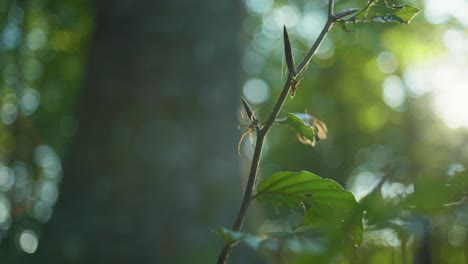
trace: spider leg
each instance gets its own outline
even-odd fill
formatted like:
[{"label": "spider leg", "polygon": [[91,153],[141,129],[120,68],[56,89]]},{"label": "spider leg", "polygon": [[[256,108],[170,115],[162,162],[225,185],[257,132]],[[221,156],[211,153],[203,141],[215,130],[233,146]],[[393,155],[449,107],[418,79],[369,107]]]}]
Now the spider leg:
[{"label": "spider leg", "polygon": [[248,128],[250,129],[246,132],[249,132],[249,136],[250,142],[252,146],[254,145],[253,140],[253,131],[252,133],[253,128]]},{"label": "spider leg", "polygon": [[255,112],[259,109],[255,109],[257,110],[254,110],[250,119],[251,122],[254,122],[255,114]]},{"label": "spider leg", "polygon": [[250,133],[250,130],[245,131],[243,134],[242,134],[238,144],[238,153],[240,157],[241,155],[240,150],[241,144],[243,140],[244,137],[249,133]]},{"label": "spider leg", "polygon": [[240,114],[242,119],[245,120],[244,111],[244,109],[241,109]]}]

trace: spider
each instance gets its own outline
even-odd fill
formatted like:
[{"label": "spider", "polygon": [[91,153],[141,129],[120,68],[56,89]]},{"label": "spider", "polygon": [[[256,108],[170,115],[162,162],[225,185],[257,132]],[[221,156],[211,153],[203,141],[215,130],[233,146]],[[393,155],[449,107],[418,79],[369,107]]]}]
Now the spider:
[{"label": "spider", "polygon": [[[248,127],[246,131],[241,135],[238,145],[238,153],[240,157],[241,155],[240,150],[241,144],[243,140],[246,135],[249,135],[249,140],[253,147],[253,134],[258,127],[258,120],[255,116],[255,111],[251,111],[250,107],[248,107],[248,111],[246,107],[246,111],[248,116],[249,116],[250,124],[247,125]],[[244,114],[244,109],[242,109],[240,113],[243,120],[247,119]],[[238,128],[239,129],[243,126],[247,126],[245,125],[239,125]]]},{"label": "spider", "polygon": [[[253,123],[253,121],[250,121],[252,122],[248,125],[247,126],[247,130],[243,133],[242,134],[238,144],[237,145],[237,154],[238,152],[240,157],[241,156],[240,152],[240,148],[245,136],[249,135],[250,145],[251,143],[253,147],[253,132],[255,131],[255,127]],[[244,115],[241,110],[241,115],[243,120],[245,120]],[[246,126],[244,125],[240,125],[236,128],[240,129],[242,126]]]}]

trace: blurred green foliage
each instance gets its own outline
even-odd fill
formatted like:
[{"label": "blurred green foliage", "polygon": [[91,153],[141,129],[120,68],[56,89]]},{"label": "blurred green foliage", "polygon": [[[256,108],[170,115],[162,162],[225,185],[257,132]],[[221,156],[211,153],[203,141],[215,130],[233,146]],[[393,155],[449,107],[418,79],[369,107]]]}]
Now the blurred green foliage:
[{"label": "blurred green foliage", "polygon": [[[466,205],[467,177],[465,170],[468,157],[467,125],[452,128],[434,102],[438,100],[437,91],[451,89],[449,81],[438,87],[431,83],[415,84],[417,68],[440,67],[437,61],[454,51],[446,35],[451,30],[467,33],[462,27],[468,22],[457,15],[447,15],[446,21],[451,23],[434,22],[437,15],[433,12],[415,18],[409,25],[383,24],[348,24],[349,34],[334,26],[306,71],[298,77],[300,81],[295,96],[286,102],[281,117],[286,117],[287,112],[309,113],[323,120],[328,128],[328,139],[312,148],[299,144],[288,129],[274,127],[269,135],[262,173],[263,178],[282,170],[306,170],[337,181],[355,194],[364,210],[364,242],[350,263],[422,263],[429,258],[434,263],[457,263],[466,261],[466,236],[468,209]],[[300,61],[325,23],[326,1],[262,1],[258,3],[248,0],[245,5],[250,15],[245,19],[244,27],[251,44],[247,46],[243,66],[247,76],[265,82],[267,93],[244,84],[243,92],[247,99],[257,102],[257,113],[262,121],[266,118],[279,93],[287,74],[281,31],[283,23],[287,27],[295,61]],[[428,12],[433,9],[431,1],[386,1],[390,4],[409,4]],[[336,11],[365,5],[366,1],[336,1]],[[296,263],[308,263],[313,259],[309,255]],[[422,73],[420,79],[431,79],[430,73]],[[258,216],[258,224],[262,223],[264,217]],[[248,154],[250,146],[246,145],[244,152]],[[457,63],[449,60],[448,65]]]},{"label": "blurred green foliage", "polygon": [[[466,43],[466,20],[448,3],[439,8],[441,13],[435,15],[434,1],[402,1],[397,4],[410,4],[426,11],[406,26],[387,24],[349,24],[349,35],[336,27],[331,31],[315,58],[302,75],[294,99],[287,100],[282,117],[288,112],[309,113],[323,120],[328,128],[328,140],[319,143],[313,148],[300,144],[288,128],[274,127],[268,137],[262,173],[265,177],[281,170],[307,170],[340,183],[356,195],[365,209],[364,242],[353,259],[354,263],[401,263],[419,258],[425,242],[430,245],[430,256],[434,263],[463,263],[467,261],[467,238],[468,208],[466,204],[467,179],[468,139],[466,127],[450,128],[433,106],[438,97],[429,87],[434,77],[426,69],[439,62],[458,68],[466,52],[456,43]],[[80,89],[94,22],[94,11],[87,1],[0,0],[0,258],[6,262],[18,254],[33,253],[37,248],[43,224],[49,220],[58,197],[62,170],[60,160],[77,127],[74,109],[80,97]],[[266,118],[286,77],[281,28],[286,24],[296,62],[304,56],[325,20],[326,6],[324,1],[245,0],[246,15],[243,25],[246,42],[242,64],[247,80],[243,90],[244,96],[255,104],[261,120]],[[340,1],[336,0],[336,11],[365,5],[366,0]],[[321,257],[313,254],[296,254],[296,263],[306,263]],[[266,256],[272,262],[291,259],[286,251]],[[263,100],[257,94],[249,83],[262,88]],[[197,208],[204,222],[212,216]],[[257,223],[269,224],[263,215],[257,215]],[[419,74],[429,81],[420,83],[413,77]],[[245,140],[244,151],[248,154],[251,144]],[[215,194],[221,197],[224,193],[221,188]],[[467,7],[461,3],[459,9],[461,13]],[[197,256],[206,252],[189,252]],[[446,87],[455,85],[447,80]],[[312,241],[313,247],[321,242]]]},{"label": "blurred green foliage", "polygon": [[21,252],[32,253],[36,251],[43,223],[50,219],[59,194],[59,186],[62,175],[61,157],[68,141],[76,129],[73,113],[77,100],[87,52],[93,25],[93,17],[89,6],[84,1],[13,1],[7,0],[0,3],[0,172],[0,256],[3,261]]}]

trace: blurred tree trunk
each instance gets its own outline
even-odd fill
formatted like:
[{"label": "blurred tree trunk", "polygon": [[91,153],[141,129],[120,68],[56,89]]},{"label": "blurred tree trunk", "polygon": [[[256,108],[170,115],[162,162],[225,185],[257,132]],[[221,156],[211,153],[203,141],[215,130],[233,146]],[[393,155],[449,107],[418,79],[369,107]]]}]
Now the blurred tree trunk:
[{"label": "blurred tree trunk", "polygon": [[240,3],[233,1],[128,1],[97,1],[96,29],[86,82],[77,117],[78,130],[64,162],[64,175],[60,198],[51,221],[44,230],[34,262],[38,263],[41,259],[51,263],[214,263],[222,243],[211,230],[219,225],[230,226],[240,199],[239,169],[236,148],[238,137],[235,120],[240,88]]}]

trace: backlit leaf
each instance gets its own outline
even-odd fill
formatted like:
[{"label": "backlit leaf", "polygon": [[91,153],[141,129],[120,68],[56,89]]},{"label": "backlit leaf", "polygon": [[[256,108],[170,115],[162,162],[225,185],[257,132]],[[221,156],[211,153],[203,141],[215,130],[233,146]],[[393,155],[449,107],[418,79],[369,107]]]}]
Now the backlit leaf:
[{"label": "backlit leaf", "polygon": [[258,185],[257,192],[255,197],[259,202],[268,204],[274,208],[285,207],[291,209],[298,209],[303,212],[304,220],[300,226],[305,227],[327,227],[348,234],[348,238],[352,238],[355,245],[359,245],[362,240],[362,211],[353,194],[345,190],[337,183],[330,179],[324,179],[310,172],[302,171],[300,172],[279,172],[272,175],[263,181]]},{"label": "backlit leaf", "polygon": [[306,113],[288,113],[286,118],[276,120],[276,123],[286,125],[290,127],[296,131],[298,140],[303,144],[313,146],[315,146],[316,142],[320,140],[325,140],[327,137],[327,129],[325,123],[310,115]]},{"label": "backlit leaf", "polygon": [[407,5],[389,5],[386,0],[372,0],[367,3],[365,7],[355,14],[350,17],[343,19],[337,20],[340,22],[348,22],[357,23],[361,22],[365,23],[369,22],[388,23],[396,22],[397,23],[406,24],[410,23],[413,18],[418,14],[419,14],[420,10],[414,7]]},{"label": "backlit leaf", "polygon": [[265,233],[267,234],[252,234],[240,232],[236,232],[225,228],[217,228],[215,231],[222,239],[228,243],[242,242],[252,249],[258,251],[263,250],[275,252],[280,249],[289,251],[297,254],[306,253],[312,253],[319,254],[324,252],[328,248],[332,246],[329,240],[327,240],[324,232],[320,229],[312,229],[300,231]]}]

